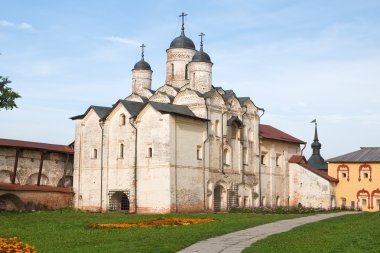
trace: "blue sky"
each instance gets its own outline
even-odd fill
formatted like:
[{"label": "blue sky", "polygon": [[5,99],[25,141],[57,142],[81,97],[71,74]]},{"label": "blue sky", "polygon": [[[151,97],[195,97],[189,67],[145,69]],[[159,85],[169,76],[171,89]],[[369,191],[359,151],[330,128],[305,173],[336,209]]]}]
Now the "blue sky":
[{"label": "blue sky", "polygon": [[309,143],[304,153],[309,157],[314,128],[310,121],[317,117],[323,157],[329,158],[356,150],[363,146],[380,146],[380,1],[375,0],[317,1],[271,1],[266,0],[244,1],[114,1],[50,1],[2,0],[0,20],[0,75],[7,76],[14,82],[10,86],[23,96],[18,101],[19,108],[9,111],[0,110],[0,138],[8,138],[51,143],[68,144],[74,139],[74,123],[68,118],[82,113],[91,105],[109,106],[131,93],[131,70],[140,57],[139,43],[147,44],[145,58],[154,70],[152,89],[158,88],[164,84],[165,74],[166,51],[172,39],[180,34],[180,21],[178,15],[183,11],[189,14],[186,18],[185,31],[198,47],[200,31],[205,33],[205,51],[210,55],[213,62],[213,84],[228,89],[233,89],[238,96],[250,96],[254,103],[266,110],[261,123],[270,124]]}]

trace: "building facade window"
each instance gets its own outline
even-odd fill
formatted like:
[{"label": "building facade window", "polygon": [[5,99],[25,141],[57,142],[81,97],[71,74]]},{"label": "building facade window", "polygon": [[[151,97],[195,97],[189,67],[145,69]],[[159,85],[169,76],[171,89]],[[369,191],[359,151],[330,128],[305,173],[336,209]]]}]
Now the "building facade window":
[{"label": "building facade window", "polygon": [[185,79],[188,80],[188,64],[186,64],[185,67]]},{"label": "building facade window", "polygon": [[337,177],[338,179],[342,178],[343,180],[343,178],[347,180],[348,181],[350,180],[349,173],[349,167],[347,165],[343,164],[337,167]]},{"label": "building facade window", "polygon": [[123,159],[124,157],[124,144],[122,143],[119,144],[119,149],[118,158]]},{"label": "building facade window", "polygon": [[122,113],[119,117],[119,124],[120,126],[124,126],[126,123],[126,116],[123,114]]},{"label": "building facade window", "polygon": [[263,165],[267,165],[267,153],[266,152],[262,152],[261,155],[261,164]]},{"label": "building facade window", "polygon": [[280,167],[281,163],[281,154],[276,154],[275,163],[276,161],[276,166],[279,167]]},{"label": "building facade window", "polygon": [[367,180],[372,181],[372,177],[371,173],[372,171],[372,167],[370,165],[364,164],[362,165],[360,165],[359,170],[359,176],[358,180],[361,181],[363,179]]},{"label": "building facade window", "polygon": [[243,148],[243,164],[246,165],[248,164],[248,148],[244,147],[246,148]]},{"label": "building facade window", "polygon": [[172,62],[171,67],[171,77],[173,80],[174,76],[174,65]]},{"label": "building facade window", "polygon": [[225,167],[226,166],[230,166],[231,164],[231,151],[227,148],[225,148],[223,152],[223,158]]},{"label": "building facade window", "polygon": [[202,154],[203,156],[202,150],[202,146],[197,146],[197,160],[202,160]]},{"label": "building facade window", "polygon": [[97,149],[95,148],[93,148],[91,152],[91,158],[93,159],[97,159],[97,154],[98,156],[97,152]]},{"label": "building facade window", "polygon": [[148,145],[147,147],[147,151],[146,156],[147,158],[151,158],[153,155],[153,149],[151,145]]},{"label": "building facade window", "polygon": [[220,135],[220,125],[219,120],[216,120],[215,123],[215,134],[218,138]]}]

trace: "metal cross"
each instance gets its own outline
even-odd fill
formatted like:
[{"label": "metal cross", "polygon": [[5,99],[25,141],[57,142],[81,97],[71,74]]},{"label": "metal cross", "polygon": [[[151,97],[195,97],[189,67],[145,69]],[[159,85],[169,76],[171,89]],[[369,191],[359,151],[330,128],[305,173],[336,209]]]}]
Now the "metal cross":
[{"label": "metal cross", "polygon": [[184,31],[184,17],[188,15],[187,14],[186,15],[183,11],[181,15],[178,16],[182,18],[182,26],[181,30]]},{"label": "metal cross", "polygon": [[202,31],[198,36],[202,37],[201,38],[200,46],[200,50],[203,51],[203,36],[205,36],[205,35]]},{"label": "metal cross", "polygon": [[144,49],[146,46],[147,45],[143,44],[140,46],[142,49],[142,54],[141,52],[142,60],[144,60]]}]

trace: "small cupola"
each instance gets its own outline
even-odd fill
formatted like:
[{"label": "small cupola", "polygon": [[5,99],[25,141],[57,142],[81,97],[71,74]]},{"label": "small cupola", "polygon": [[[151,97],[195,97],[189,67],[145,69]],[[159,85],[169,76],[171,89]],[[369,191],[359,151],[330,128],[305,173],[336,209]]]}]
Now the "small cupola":
[{"label": "small cupola", "polygon": [[209,55],[203,51],[203,36],[206,34],[202,33],[199,36],[201,37],[200,48],[200,50],[196,52],[194,56],[193,56],[191,61],[194,62],[207,62],[211,63],[211,60]]},{"label": "small cupola", "polygon": [[135,64],[133,69],[136,70],[151,70],[151,67],[149,63],[144,60],[144,48],[146,47],[143,43],[140,47],[142,48],[141,59],[140,61],[139,61]]},{"label": "small cupola", "polygon": [[144,94],[144,89],[148,89],[149,90],[151,89],[152,73],[151,66],[144,59],[144,48],[147,47],[143,44],[139,47],[141,47],[141,60],[137,62],[132,70],[132,92],[135,94],[140,94],[140,95]]},{"label": "small cupola", "polygon": [[188,69],[189,73],[190,85],[193,89],[201,93],[204,93],[211,90],[212,84],[212,67],[213,63],[212,63],[209,55],[203,51],[203,39],[204,33],[200,33],[200,50],[196,52],[193,56],[191,61],[190,61]]}]

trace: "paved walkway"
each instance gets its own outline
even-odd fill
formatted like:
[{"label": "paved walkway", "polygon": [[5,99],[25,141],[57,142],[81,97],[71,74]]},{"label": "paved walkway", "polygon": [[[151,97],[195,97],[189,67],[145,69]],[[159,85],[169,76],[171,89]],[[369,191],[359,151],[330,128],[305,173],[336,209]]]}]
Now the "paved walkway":
[{"label": "paved walkway", "polygon": [[354,214],[358,212],[336,212],[338,213],[321,214],[293,219],[283,220],[258,226],[251,228],[227,234],[217,237],[198,242],[178,252],[181,253],[235,253],[240,252],[247,247],[248,247],[253,243],[270,235],[288,231],[298,226],[323,220],[329,218],[350,214]]}]

